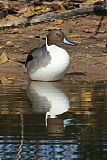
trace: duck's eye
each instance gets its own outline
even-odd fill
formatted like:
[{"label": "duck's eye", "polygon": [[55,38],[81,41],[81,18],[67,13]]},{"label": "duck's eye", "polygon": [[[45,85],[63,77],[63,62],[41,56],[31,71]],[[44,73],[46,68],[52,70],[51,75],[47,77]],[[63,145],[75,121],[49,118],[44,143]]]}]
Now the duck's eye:
[{"label": "duck's eye", "polygon": [[60,34],[58,33],[55,34],[58,36],[60,36]]}]

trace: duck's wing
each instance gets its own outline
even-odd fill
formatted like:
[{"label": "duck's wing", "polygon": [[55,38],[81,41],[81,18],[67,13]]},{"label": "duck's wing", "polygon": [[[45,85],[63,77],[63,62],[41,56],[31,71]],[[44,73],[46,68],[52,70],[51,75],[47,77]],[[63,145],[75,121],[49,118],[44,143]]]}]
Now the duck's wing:
[{"label": "duck's wing", "polygon": [[38,60],[38,58],[42,56],[44,52],[45,50],[46,52],[46,47],[44,46],[40,48],[35,48],[29,52],[29,53],[26,60],[25,66],[28,66],[26,65],[34,59],[37,59],[34,61]]},{"label": "duck's wing", "polygon": [[33,60],[33,58],[32,54],[29,53],[26,60],[25,65],[26,68],[28,63],[29,62],[32,60]]},{"label": "duck's wing", "polygon": [[36,70],[41,67],[44,67],[50,62],[51,58],[50,54],[49,53],[46,48],[46,46],[44,46],[40,48],[36,48],[30,51],[30,53],[29,53],[27,58],[26,61],[25,66],[27,66],[27,68],[31,69],[35,69]]}]

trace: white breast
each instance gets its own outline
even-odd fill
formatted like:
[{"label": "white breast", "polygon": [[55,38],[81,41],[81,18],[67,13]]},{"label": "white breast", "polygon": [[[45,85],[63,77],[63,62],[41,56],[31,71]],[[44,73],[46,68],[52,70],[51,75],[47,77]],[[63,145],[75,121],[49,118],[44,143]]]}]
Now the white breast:
[{"label": "white breast", "polygon": [[32,80],[36,80],[49,81],[57,80],[61,78],[65,73],[68,68],[70,62],[70,58],[67,52],[65,52],[67,51],[55,45],[50,45],[52,46],[47,46],[47,50],[49,51],[51,58],[51,60],[49,64],[45,67],[43,67],[39,69],[34,73],[32,75]]}]

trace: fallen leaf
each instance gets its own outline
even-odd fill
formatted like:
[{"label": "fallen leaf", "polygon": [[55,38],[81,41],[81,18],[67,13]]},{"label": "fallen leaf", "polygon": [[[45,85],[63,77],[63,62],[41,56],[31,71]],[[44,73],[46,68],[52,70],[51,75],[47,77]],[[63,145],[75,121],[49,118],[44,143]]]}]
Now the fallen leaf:
[{"label": "fallen leaf", "polygon": [[84,4],[93,4],[99,0],[88,0],[84,2],[86,3]]},{"label": "fallen leaf", "polygon": [[59,6],[61,7],[60,11],[63,11],[61,12],[65,11],[65,7],[63,5]]},{"label": "fallen leaf", "polygon": [[81,95],[82,101],[87,102],[91,102],[92,98],[92,94],[91,91],[82,91]]},{"label": "fallen leaf", "polygon": [[2,45],[1,47],[0,45],[0,49],[4,48],[4,45]]},{"label": "fallen leaf", "polygon": [[53,26],[62,24],[64,21],[65,20],[60,19],[56,19],[56,20],[52,22],[52,24]]},{"label": "fallen leaf", "polygon": [[80,38],[82,36],[78,34],[73,34],[68,37],[73,38]]},{"label": "fallen leaf", "polygon": [[15,28],[11,30],[11,33],[14,34],[20,33],[20,30],[17,28]]},{"label": "fallen leaf", "polygon": [[21,9],[21,10],[18,12],[22,14],[22,16],[32,16],[34,13],[34,7],[32,6],[28,7],[26,7]]},{"label": "fallen leaf", "polygon": [[0,78],[1,84],[4,85],[12,84],[14,79],[14,78],[1,77]]},{"label": "fallen leaf", "polygon": [[87,6],[92,5],[99,0],[87,0],[79,5],[81,6],[79,7],[83,7]]},{"label": "fallen leaf", "polygon": [[90,29],[84,29],[83,31],[86,33],[95,33],[96,32],[96,28],[92,28]]},{"label": "fallen leaf", "polygon": [[6,20],[16,20],[18,18],[16,16],[12,15],[7,15],[6,18]]},{"label": "fallen leaf", "polygon": [[61,29],[56,25],[59,25],[63,23],[64,21],[61,19],[57,19],[49,24],[51,25],[47,27],[47,31],[48,30]]},{"label": "fallen leaf", "polygon": [[61,29],[55,26],[50,26],[46,28],[46,31],[57,29]]},{"label": "fallen leaf", "polygon": [[44,9],[43,8],[42,4],[41,6],[34,7],[35,12],[36,11]]},{"label": "fallen leaf", "polygon": [[19,12],[24,14],[22,15],[26,17],[27,16],[32,16],[36,14],[39,15],[37,14],[45,13],[51,11],[51,8],[47,8],[49,7],[43,5],[35,7],[33,6],[27,7],[21,10],[21,11]]},{"label": "fallen leaf", "polygon": [[34,8],[35,13],[38,14],[45,13],[51,11],[51,8],[48,7],[44,5],[40,5],[42,6],[38,6]]},{"label": "fallen leaf", "polygon": [[9,60],[8,54],[5,52],[4,51],[0,57],[0,64],[2,64],[8,62]]}]

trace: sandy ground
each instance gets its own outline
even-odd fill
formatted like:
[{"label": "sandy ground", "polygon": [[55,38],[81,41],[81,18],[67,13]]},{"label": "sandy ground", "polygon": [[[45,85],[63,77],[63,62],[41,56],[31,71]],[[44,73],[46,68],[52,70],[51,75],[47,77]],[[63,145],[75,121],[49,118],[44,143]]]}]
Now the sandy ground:
[{"label": "sandy ground", "polygon": [[[64,46],[68,51],[71,57],[71,62],[70,66],[68,70],[69,75],[66,75],[64,79],[71,79],[69,80],[74,81],[82,82],[84,81],[92,83],[98,81],[107,80],[107,54],[103,51],[106,43],[107,35],[107,18],[105,17],[104,17],[99,31],[97,35],[93,36],[100,22],[101,17],[99,16],[92,15],[90,16],[72,18],[67,20],[63,20],[65,21],[59,25],[54,26],[55,28],[59,28],[63,30],[65,34],[68,38],[73,40],[77,42],[77,45],[73,47],[69,46]],[[42,46],[45,42],[44,38],[45,38],[48,32],[49,28],[53,28],[53,22],[48,22],[46,23],[37,24],[30,26],[25,27],[13,28],[5,29],[0,31],[0,46],[4,45],[3,49],[2,46],[0,50],[0,55],[5,51],[9,56],[9,57],[12,61],[7,62],[3,64],[0,64],[0,78],[2,77],[6,77],[12,79],[14,79],[14,81],[25,81],[29,79],[26,72],[26,69],[22,63],[21,65],[18,61],[25,61],[28,53],[32,49],[36,47]],[[8,45],[7,41],[11,41],[12,45],[10,46]]]}]

